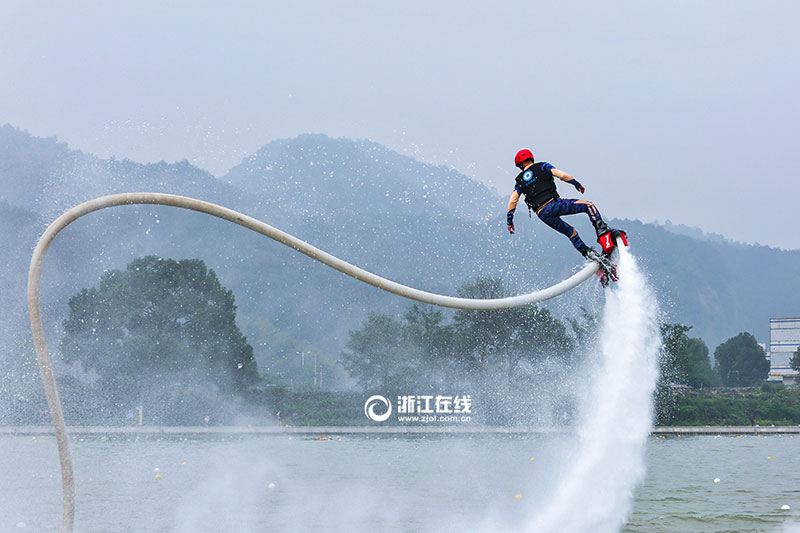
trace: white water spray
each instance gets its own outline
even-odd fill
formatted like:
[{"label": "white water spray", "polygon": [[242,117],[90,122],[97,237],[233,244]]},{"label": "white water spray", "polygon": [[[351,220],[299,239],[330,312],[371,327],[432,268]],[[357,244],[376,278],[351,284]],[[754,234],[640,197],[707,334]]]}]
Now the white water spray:
[{"label": "white water spray", "polygon": [[601,325],[600,360],[591,376],[591,385],[581,407],[577,446],[548,501],[529,525],[528,530],[540,532],[618,531],[624,524],[631,511],[634,489],[644,480],[646,442],[651,430],[653,413],[652,399],[657,377],[657,362],[661,341],[658,327],[656,301],[633,257],[625,247],[619,247],[619,281],[615,289],[606,291],[606,302]]}]

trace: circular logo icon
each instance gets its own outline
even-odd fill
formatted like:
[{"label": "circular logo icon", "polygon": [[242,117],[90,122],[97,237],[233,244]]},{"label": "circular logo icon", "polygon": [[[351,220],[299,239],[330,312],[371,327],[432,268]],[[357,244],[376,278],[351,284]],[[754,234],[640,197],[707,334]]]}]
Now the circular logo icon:
[{"label": "circular logo icon", "polygon": [[[373,395],[367,399],[364,408],[365,415],[370,419],[377,422],[382,422],[388,419],[392,411],[392,406],[388,399],[380,395]],[[382,414],[375,414],[375,407],[380,404],[384,405],[386,409]]]},{"label": "circular logo icon", "polygon": [[524,172],[522,177],[525,182],[528,182],[532,180],[534,176],[532,171],[530,170],[528,170]]}]

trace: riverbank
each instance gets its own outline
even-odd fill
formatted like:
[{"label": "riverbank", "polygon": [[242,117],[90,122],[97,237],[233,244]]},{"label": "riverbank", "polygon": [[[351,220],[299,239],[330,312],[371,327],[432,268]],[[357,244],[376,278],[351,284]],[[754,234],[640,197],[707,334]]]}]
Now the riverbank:
[{"label": "riverbank", "polygon": [[797,426],[800,422],[800,387],[785,387],[780,384],[765,383],[758,387],[735,389],[722,388],[689,390],[675,396],[671,401],[666,398],[658,422],[666,426],[690,426],[694,427],[717,426],[750,426],[752,421],[762,427],[781,426]]},{"label": "riverbank", "polygon": [[[132,435],[150,437],[165,435],[262,435],[266,436],[285,435],[318,436],[365,435],[544,435],[570,432],[570,428],[555,427],[551,428],[460,426],[259,426],[132,426],[126,427],[74,426],[67,429],[71,435]],[[661,426],[653,428],[651,435],[755,435],[800,434],[800,425],[793,426]],[[51,426],[18,426],[16,427],[0,427],[0,435],[43,436],[54,434]]]}]

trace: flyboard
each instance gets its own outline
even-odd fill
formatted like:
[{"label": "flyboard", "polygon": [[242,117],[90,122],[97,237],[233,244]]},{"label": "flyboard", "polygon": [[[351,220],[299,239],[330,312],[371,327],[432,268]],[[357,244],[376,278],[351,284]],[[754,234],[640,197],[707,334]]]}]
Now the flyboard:
[{"label": "flyboard", "polygon": [[627,235],[624,231],[616,229],[608,229],[610,230],[600,235],[597,240],[602,248],[602,252],[596,261],[599,267],[596,273],[603,287],[607,287],[611,281],[616,282],[618,278],[616,267],[616,263],[618,256],[618,250],[616,254],[614,253],[620,241],[626,248],[628,245]]},{"label": "flyboard", "polygon": [[57,234],[72,222],[85,215],[105,208],[124,205],[145,204],[171,206],[205,213],[237,224],[266,236],[345,274],[386,291],[417,301],[445,307],[476,310],[496,310],[523,306],[554,298],[576,287],[597,273],[604,286],[617,279],[612,255],[617,238],[627,245],[627,239],[624,232],[610,233],[598,239],[604,251],[597,260],[589,261],[581,270],[555,285],[526,294],[506,298],[486,299],[459,298],[422,291],[381,277],[344,261],[289,234],[258,220],[238,212],[215,204],[177,195],[142,192],[116,194],[87,201],[66,211],[50,225],[39,239],[30,263],[27,294],[32,334],[58,446],[62,475],[62,497],[63,501],[62,532],[73,531],[75,510],[74,481],[68,436],[43,329],[39,293],[41,272],[45,254]]}]

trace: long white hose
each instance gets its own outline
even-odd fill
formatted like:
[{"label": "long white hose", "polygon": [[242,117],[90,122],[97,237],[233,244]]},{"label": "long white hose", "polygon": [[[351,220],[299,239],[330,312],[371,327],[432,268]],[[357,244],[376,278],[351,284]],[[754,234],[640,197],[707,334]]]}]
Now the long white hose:
[{"label": "long white hose", "polygon": [[482,310],[493,310],[523,306],[553,298],[575,287],[592,276],[598,268],[597,262],[587,263],[584,268],[564,281],[550,287],[527,294],[507,298],[487,299],[475,299],[451,297],[418,290],[384,278],[352,265],[301,240],[258,220],[221,206],[191,198],[168,194],[154,193],[122,193],[98,198],[85,202],[66,211],[49,226],[41,237],[34,251],[29,269],[28,286],[28,303],[32,334],[56,437],[61,465],[63,498],[62,532],[68,533],[73,531],[75,509],[74,480],[67,432],[60,401],[45,340],[40,308],[39,289],[42,265],[46,251],[58,233],[73,221],[89,213],[113,206],[136,204],[151,204],[172,206],[206,213],[235,223],[257,232],[292,248],[343,273],[376,287],[413,300],[440,306],[463,309]]}]

